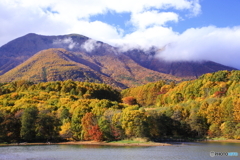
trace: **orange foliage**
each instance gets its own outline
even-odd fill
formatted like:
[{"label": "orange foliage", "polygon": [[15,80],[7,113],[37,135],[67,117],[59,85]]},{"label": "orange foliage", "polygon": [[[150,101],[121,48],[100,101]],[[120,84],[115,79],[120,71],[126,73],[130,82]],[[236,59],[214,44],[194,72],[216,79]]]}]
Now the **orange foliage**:
[{"label": "orange foliage", "polygon": [[128,105],[133,105],[137,104],[137,102],[135,98],[131,96],[126,97],[122,98],[123,103],[130,104]]},{"label": "orange foliage", "polygon": [[99,126],[97,125],[93,125],[95,126],[91,126],[91,127],[88,131],[89,136],[91,140],[98,141],[102,141],[103,139],[103,134],[100,130]]},{"label": "orange foliage", "polygon": [[96,119],[93,114],[93,113],[89,112],[91,113],[86,113],[82,119],[82,125],[84,133],[84,140],[88,140],[101,141],[103,140],[103,134],[100,129],[96,121]]}]

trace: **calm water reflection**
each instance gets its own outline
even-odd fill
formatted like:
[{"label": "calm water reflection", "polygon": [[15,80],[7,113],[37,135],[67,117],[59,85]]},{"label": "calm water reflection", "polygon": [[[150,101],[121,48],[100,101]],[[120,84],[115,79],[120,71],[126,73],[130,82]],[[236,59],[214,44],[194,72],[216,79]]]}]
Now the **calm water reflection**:
[{"label": "calm water reflection", "polygon": [[[176,144],[172,146],[143,147],[130,147],[96,146],[70,145],[52,145],[30,146],[16,146],[0,147],[0,160],[87,160],[91,159],[96,160],[157,160],[161,159],[166,160],[183,160],[194,159],[198,160],[217,159],[232,159],[230,160],[240,159],[240,144],[238,143],[225,143],[209,142],[207,143],[192,143]],[[210,151],[221,152],[239,152],[239,157],[218,157],[210,158]]]}]

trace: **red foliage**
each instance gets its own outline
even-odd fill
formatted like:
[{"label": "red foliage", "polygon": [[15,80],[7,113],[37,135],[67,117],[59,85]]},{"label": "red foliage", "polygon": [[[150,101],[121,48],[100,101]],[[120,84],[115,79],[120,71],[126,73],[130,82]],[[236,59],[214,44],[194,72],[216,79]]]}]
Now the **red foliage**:
[{"label": "red foliage", "polygon": [[160,91],[162,92],[158,92],[158,94],[164,94],[168,92],[166,91]]},{"label": "red foliage", "polygon": [[214,93],[214,97],[220,97],[224,96],[226,92],[224,91],[218,91]]},{"label": "red foliage", "polygon": [[100,129],[98,125],[96,124],[96,120],[93,114],[93,113],[89,112],[91,113],[86,113],[84,117],[82,119],[82,124],[84,132],[84,139],[87,140],[102,141],[103,139],[103,134]]},{"label": "red foliage", "polygon": [[93,125],[94,127],[93,120],[94,115],[91,113],[86,113],[82,119],[82,125],[84,133],[84,140],[91,140],[91,136],[89,134],[89,130],[90,130]]},{"label": "red foliage", "polygon": [[113,126],[111,126],[112,135],[113,135],[115,140],[120,140],[121,138],[121,131],[115,127]]},{"label": "red foliage", "polygon": [[212,131],[208,130],[208,131],[207,133],[209,137],[214,137],[214,135]]},{"label": "red foliage", "polygon": [[103,139],[103,134],[100,130],[99,126],[97,125],[93,126],[92,125],[91,129],[88,130],[89,135],[91,140],[98,141],[102,141]]},{"label": "red foliage", "polygon": [[126,97],[122,98],[123,103],[130,104],[128,105],[133,105],[137,104],[137,102],[135,98],[131,96]]}]

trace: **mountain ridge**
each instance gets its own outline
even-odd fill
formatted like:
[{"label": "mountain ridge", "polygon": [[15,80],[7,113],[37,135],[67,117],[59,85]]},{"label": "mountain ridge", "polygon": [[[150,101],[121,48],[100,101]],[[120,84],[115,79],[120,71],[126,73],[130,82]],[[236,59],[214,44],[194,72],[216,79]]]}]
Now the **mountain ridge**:
[{"label": "mountain ridge", "polygon": [[[13,74],[13,70],[19,65],[23,64],[40,52],[50,49],[55,48],[55,50],[61,48],[65,50],[65,53],[70,52],[64,56],[58,58],[64,63],[67,63],[77,68],[72,68],[67,72],[71,72],[71,69],[75,71],[81,69],[91,73],[93,77],[92,81],[97,81],[102,83],[106,83],[106,81],[112,81],[112,83],[108,83],[121,88],[132,87],[162,79],[164,80],[179,81],[182,79],[193,79],[205,73],[215,72],[219,70],[235,70],[235,68],[222,65],[211,61],[199,62],[185,62],[181,61],[177,62],[168,62],[155,57],[158,51],[155,48],[147,52],[137,49],[124,52],[120,52],[120,49],[107,44],[103,42],[94,40],[82,35],[72,34],[57,36],[47,36],[31,33],[11,41],[1,47],[0,48],[0,56],[2,57],[0,60],[0,81],[3,82],[11,80],[15,80],[19,77],[24,78],[24,75],[20,76],[15,76],[17,72],[21,72],[22,69],[19,70]],[[38,72],[43,72],[41,68],[46,68],[46,64],[42,64],[42,66],[38,68]],[[61,78],[51,79],[41,79],[41,81],[57,80],[61,80]],[[51,58],[44,60],[50,62]],[[61,77],[62,72],[56,77]],[[85,80],[85,78],[78,80]],[[35,79],[34,79],[34,81],[40,81]],[[72,78],[76,80],[78,78]],[[60,65],[59,67],[64,67]]]}]

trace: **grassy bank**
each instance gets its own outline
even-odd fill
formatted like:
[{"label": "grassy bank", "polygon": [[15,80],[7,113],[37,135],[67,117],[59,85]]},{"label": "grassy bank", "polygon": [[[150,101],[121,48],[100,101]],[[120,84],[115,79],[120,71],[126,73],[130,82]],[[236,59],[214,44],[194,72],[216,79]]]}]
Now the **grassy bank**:
[{"label": "grassy bank", "polygon": [[172,144],[164,143],[158,143],[149,141],[145,142],[140,140],[122,140],[120,141],[105,142],[87,141],[72,141],[68,142],[50,143],[9,143],[11,144],[4,143],[0,144],[0,146],[15,146],[32,145],[53,145],[57,144],[68,145],[94,145],[111,146],[167,146]]}]

